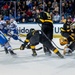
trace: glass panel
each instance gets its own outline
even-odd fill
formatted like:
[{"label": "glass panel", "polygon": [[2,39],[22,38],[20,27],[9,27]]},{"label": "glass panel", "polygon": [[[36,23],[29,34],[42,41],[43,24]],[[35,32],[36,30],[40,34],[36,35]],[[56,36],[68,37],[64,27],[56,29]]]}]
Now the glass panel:
[{"label": "glass panel", "polygon": [[51,14],[52,19],[54,22],[55,23],[60,23],[60,19],[61,20],[63,15],[64,15],[64,19],[65,18],[70,15],[74,20],[75,15],[75,11],[74,6],[75,8],[74,0],[0,0],[0,9],[1,7],[0,12],[0,17],[2,15],[4,17],[9,16],[11,19],[12,17],[15,18],[18,23],[23,22],[21,23],[30,22],[36,22],[36,18],[37,18],[39,12],[39,8],[41,8],[45,11],[49,12],[50,16]]}]

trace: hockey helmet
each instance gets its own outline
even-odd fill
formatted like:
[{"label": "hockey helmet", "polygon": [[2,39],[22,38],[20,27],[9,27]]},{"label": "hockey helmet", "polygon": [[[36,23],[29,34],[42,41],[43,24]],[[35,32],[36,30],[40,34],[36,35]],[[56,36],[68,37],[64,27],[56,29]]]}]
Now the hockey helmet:
[{"label": "hockey helmet", "polygon": [[31,27],[30,32],[32,32],[36,29],[32,28]]},{"label": "hockey helmet", "polygon": [[5,21],[7,21],[11,19],[7,16],[5,17],[4,18]]}]

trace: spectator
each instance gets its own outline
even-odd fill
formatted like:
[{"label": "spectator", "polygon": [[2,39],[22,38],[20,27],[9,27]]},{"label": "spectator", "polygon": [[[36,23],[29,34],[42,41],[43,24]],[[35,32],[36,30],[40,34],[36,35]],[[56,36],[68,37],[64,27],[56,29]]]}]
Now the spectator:
[{"label": "spectator", "polygon": [[32,17],[32,13],[30,9],[28,9],[28,11],[26,13],[27,16],[31,18]]},{"label": "spectator", "polygon": [[43,6],[43,3],[42,2],[38,2],[38,8],[43,8],[44,10]]},{"label": "spectator", "polygon": [[7,2],[3,7],[4,10],[7,10],[9,7]]},{"label": "spectator", "polygon": [[52,5],[51,1],[48,1],[47,6],[47,8],[51,8],[52,6]]},{"label": "spectator", "polygon": [[69,3],[68,6],[67,10],[67,14],[71,15],[73,10],[72,9],[72,3]]},{"label": "spectator", "polygon": [[33,5],[31,0],[30,1],[29,5],[28,3],[28,8],[32,9]]},{"label": "spectator", "polygon": [[27,12],[26,11],[27,19],[28,22],[32,20],[32,12],[29,8]]},{"label": "spectator", "polygon": [[26,11],[24,4],[21,8],[21,14],[25,13]]},{"label": "spectator", "polygon": [[[52,16],[55,16],[53,18],[57,15],[54,13],[58,12],[59,16],[60,16],[59,12],[60,8],[59,6],[60,0],[43,0],[45,1],[41,0],[27,0],[23,1],[24,0],[20,1],[14,1],[16,2],[12,1],[4,1],[0,2],[0,6],[1,10],[0,8],[0,14],[5,17],[5,15],[7,15],[11,18],[12,17],[18,18],[18,14],[20,13],[20,15],[22,18],[21,19],[21,23],[23,18],[25,19],[25,22],[29,21],[28,22],[30,21],[28,20],[35,22],[36,21],[37,13],[36,14],[37,9],[41,8],[46,11],[50,13],[51,13]],[[74,17],[75,11],[74,5],[75,6],[74,0],[62,0],[62,5],[61,9],[62,7],[61,15],[65,14],[63,15],[66,16],[66,17],[70,15],[73,17]],[[23,14],[25,14],[25,18],[24,15]],[[30,13],[29,11],[30,8]]]},{"label": "spectator", "polygon": [[55,4],[53,12],[59,12],[59,8],[57,4]]},{"label": "spectator", "polygon": [[62,1],[62,11],[60,12],[65,13],[66,12],[65,5],[64,1],[63,3]]},{"label": "spectator", "polygon": [[52,4],[52,8],[56,7],[54,6],[59,4],[58,3],[56,0],[55,0],[54,0]]},{"label": "spectator", "polygon": [[63,14],[60,21],[60,23],[66,23],[66,20]]},{"label": "spectator", "polygon": [[36,20],[36,6],[34,6],[32,10],[32,14],[33,22],[37,21]]},{"label": "spectator", "polygon": [[55,23],[59,23],[60,21],[60,14],[59,16],[58,12],[56,12],[53,17],[53,22]]},{"label": "spectator", "polygon": [[25,18],[22,18],[22,23],[26,23]]},{"label": "spectator", "polygon": [[33,8],[34,6],[37,7],[38,6],[38,2],[37,1],[33,1]]},{"label": "spectator", "polygon": [[22,16],[22,21],[20,22],[25,22],[23,21],[27,22],[27,18],[26,13],[23,13]]},{"label": "spectator", "polygon": [[47,6],[47,7],[52,13],[53,10],[51,1],[48,1]]},{"label": "spectator", "polygon": [[19,13],[18,12],[16,19],[17,22],[20,23],[22,18],[21,14]]},{"label": "spectator", "polygon": [[28,6],[31,2],[31,0],[26,0],[26,5]]}]

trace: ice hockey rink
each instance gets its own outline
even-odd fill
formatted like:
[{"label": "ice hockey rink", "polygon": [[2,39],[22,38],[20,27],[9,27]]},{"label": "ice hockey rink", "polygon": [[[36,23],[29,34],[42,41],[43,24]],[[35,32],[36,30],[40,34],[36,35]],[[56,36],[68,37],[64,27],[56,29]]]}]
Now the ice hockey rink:
[{"label": "ice hockey rink", "polygon": [[[44,54],[43,49],[39,51],[37,51],[37,54],[39,54],[35,57],[34,57],[30,54],[32,54],[32,51],[30,49],[27,49],[23,50],[14,50],[15,53],[17,53],[17,56],[14,56],[14,57],[9,54],[6,55],[5,52],[0,52],[0,75],[75,75],[75,54],[74,52],[72,56],[65,56],[64,59],[59,58],[57,55],[52,52],[52,55],[50,56]],[[12,39],[11,38],[10,44],[11,44],[13,49],[15,48],[19,48],[22,43],[18,41],[16,41]],[[58,46],[61,48],[64,48],[59,45],[59,40],[56,38],[53,39],[53,40],[56,44]],[[37,47],[38,48],[42,46],[40,43]],[[3,50],[2,46],[1,48],[0,46],[0,51]],[[62,50],[59,51],[62,53]],[[23,36],[22,39],[23,40],[24,40]]]}]

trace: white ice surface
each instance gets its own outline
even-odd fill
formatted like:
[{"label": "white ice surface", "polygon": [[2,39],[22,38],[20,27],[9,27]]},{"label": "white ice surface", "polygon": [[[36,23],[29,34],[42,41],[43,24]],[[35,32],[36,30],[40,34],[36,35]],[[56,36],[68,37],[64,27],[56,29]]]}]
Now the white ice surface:
[{"label": "white ice surface", "polygon": [[[17,55],[16,57],[11,56],[10,54],[6,55],[5,52],[0,52],[0,75],[75,75],[75,54],[74,52],[72,56],[65,56],[65,58],[63,59],[59,58],[57,55],[52,52],[52,55],[50,56],[45,55],[43,51],[44,50],[37,51],[37,55],[38,54],[36,57],[32,57],[32,51],[30,49],[26,49],[22,51],[21,50],[17,50],[13,51],[18,54]],[[11,39],[11,40],[10,42],[13,48],[17,48],[22,44],[18,41],[15,41]],[[55,38],[55,39],[52,40],[58,45],[56,46],[59,46],[60,48],[64,48],[60,46],[58,41],[59,40]],[[37,48],[41,46],[42,46],[40,43],[37,47]],[[4,49],[0,47],[0,51]],[[62,53],[61,49],[60,52]],[[24,38],[21,39],[24,40]]]}]

